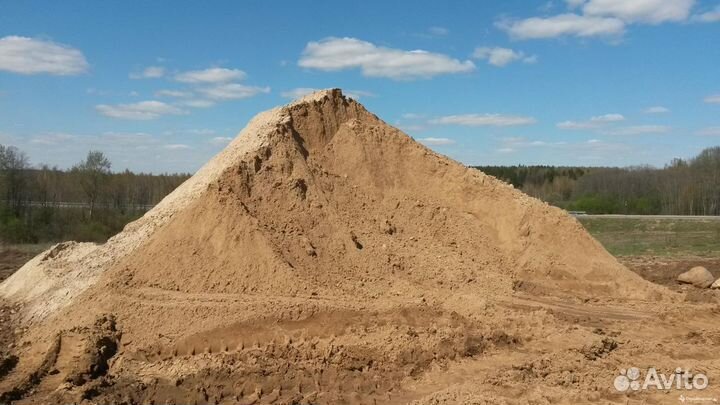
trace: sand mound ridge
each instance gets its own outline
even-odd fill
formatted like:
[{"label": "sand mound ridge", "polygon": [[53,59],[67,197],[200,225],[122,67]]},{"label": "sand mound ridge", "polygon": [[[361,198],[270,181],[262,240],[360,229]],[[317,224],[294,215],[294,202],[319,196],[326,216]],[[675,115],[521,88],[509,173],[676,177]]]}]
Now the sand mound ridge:
[{"label": "sand mound ridge", "polygon": [[[498,305],[520,295],[571,300],[608,299],[638,300],[663,299],[667,293],[625,269],[585,232],[576,220],[496,179],[437,154],[386,123],[337,90],[325,90],[255,117],[231,145],[155,208],[104,245],[65,243],[39,255],[0,286],[0,297],[23,305],[23,333],[18,368],[0,383],[6,399],[57,401],[80,401],[140,403],[151,400],[208,403],[383,403],[404,403],[432,393],[407,388],[407,382],[431,370],[496,349],[516,346],[544,330],[533,319],[509,323]],[[87,370],[59,370],[59,374],[84,377],[47,382],[51,364],[74,354],[63,350],[83,352]],[[58,345],[65,337],[76,345]]]}]

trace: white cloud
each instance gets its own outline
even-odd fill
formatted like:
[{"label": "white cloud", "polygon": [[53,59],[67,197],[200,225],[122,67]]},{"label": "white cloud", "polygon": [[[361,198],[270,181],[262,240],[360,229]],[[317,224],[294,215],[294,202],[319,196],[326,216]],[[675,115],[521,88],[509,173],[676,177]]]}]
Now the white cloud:
[{"label": "white cloud", "polygon": [[423,131],[427,128],[425,126],[416,124],[409,125],[401,124],[396,124],[395,126],[403,131],[407,133],[412,132],[418,132]]},{"label": "white cloud", "polygon": [[271,88],[267,87],[248,86],[237,83],[224,83],[209,87],[196,89],[198,92],[213,100],[233,100],[249,98],[262,93],[269,93]]},{"label": "white cloud", "polygon": [[424,117],[422,114],[412,113],[404,113],[400,116],[404,119],[411,120],[417,119],[420,119]]},{"label": "white cloud", "polygon": [[720,136],[720,127],[708,127],[706,128],[700,129],[697,133],[698,135],[703,136]]},{"label": "white cloud", "polygon": [[336,71],[359,68],[364,76],[375,77],[383,77],[398,80],[403,80],[423,78],[430,78],[437,75],[470,72],[476,68],[472,61],[461,61],[442,54],[418,50],[408,51],[378,46],[368,42],[353,38],[329,38],[316,42],[308,42],[298,63],[301,67],[326,71]]},{"label": "white cloud", "polygon": [[671,129],[670,127],[662,125],[638,125],[636,126],[630,126],[618,128],[610,130],[603,131],[603,134],[612,135],[631,136],[635,135],[652,134],[661,134],[669,132]]},{"label": "white cloud", "polygon": [[282,92],[281,93],[282,98],[297,99],[315,92],[320,90],[315,88],[297,88]]},{"label": "white cloud", "polygon": [[446,27],[433,26],[428,29],[428,31],[431,35],[436,36],[447,36],[449,33],[449,29],[445,28]]},{"label": "white cloud", "polygon": [[213,106],[216,104],[214,101],[203,99],[191,99],[187,100],[184,100],[178,103],[184,106],[195,108],[208,108]]},{"label": "white cloud", "polygon": [[[315,92],[320,91],[320,89],[312,88],[295,88],[281,93],[281,97],[292,99],[297,99]],[[372,97],[376,95],[371,92],[360,90],[343,90],[343,94],[347,97],[358,101],[361,97]]]},{"label": "white cloud", "polygon": [[[203,163],[216,154],[218,148],[209,143],[205,138],[194,143],[168,140],[168,135],[156,135],[139,132],[107,132],[87,134],[77,133],[67,134],[45,133],[32,136],[23,135],[11,137],[12,143],[28,153],[33,163],[37,164],[42,163],[67,169],[84,158],[90,149],[102,150],[112,162],[114,170],[121,171],[127,168],[136,171],[159,173],[186,172],[194,172]],[[167,146],[172,145],[187,144],[187,148]]]},{"label": "white cloud", "polygon": [[500,139],[504,147],[509,148],[516,150],[520,148],[526,148],[542,146],[546,146],[550,145],[547,142],[539,140],[529,140],[524,137],[504,137]]},{"label": "white cloud", "polygon": [[217,145],[225,145],[232,141],[233,138],[229,137],[215,137],[208,141],[212,144]]},{"label": "white cloud", "polygon": [[720,104],[720,94],[713,94],[715,95],[710,95],[704,98],[704,102],[710,104]]},{"label": "white cloud", "polygon": [[669,109],[663,106],[652,106],[647,108],[646,108],[642,111],[647,114],[658,114],[669,113],[670,111]]},{"label": "white cloud", "polygon": [[174,150],[189,149],[190,147],[190,146],[183,144],[168,144],[163,146],[166,149]]},{"label": "white cloud", "polygon": [[568,7],[572,9],[582,6],[586,1],[587,0],[565,0],[566,3]]},{"label": "white cloud", "polygon": [[51,146],[60,144],[75,140],[77,136],[71,134],[61,133],[49,133],[44,135],[35,136],[30,139],[30,142],[34,144]]},{"label": "white cloud", "polygon": [[109,105],[103,104],[96,106],[96,110],[101,114],[113,118],[133,120],[149,120],[158,118],[164,115],[179,115],[184,113],[181,109],[163,102],[151,100],[128,104]]},{"label": "white cloud", "polygon": [[502,127],[507,126],[513,126],[528,125],[536,123],[535,119],[531,117],[519,116],[513,116],[497,114],[465,114],[463,115],[453,115],[440,117],[429,121],[432,124],[471,126],[498,126]]},{"label": "white cloud", "polygon": [[604,115],[591,117],[590,121],[595,122],[599,122],[603,123],[610,122],[616,122],[625,120],[625,117],[623,115],[615,113],[610,113],[612,114],[606,114]]},{"label": "white cloud", "polygon": [[211,135],[215,133],[217,131],[210,129],[189,129],[191,130],[186,130],[185,132],[196,135]]},{"label": "white cloud", "polygon": [[444,138],[426,137],[427,138],[422,138],[418,139],[419,142],[430,146],[439,146],[455,144],[454,140],[448,138]]},{"label": "white cloud", "polygon": [[564,121],[556,124],[557,128],[571,130],[584,129],[588,129],[597,127],[597,124],[589,121]]},{"label": "white cloud", "polygon": [[355,100],[358,100],[363,97],[374,97],[375,95],[374,93],[366,91],[360,90],[346,90],[348,91],[344,91],[344,95],[349,98],[351,98]]},{"label": "white cloud", "polygon": [[515,149],[508,147],[503,147],[505,148],[500,148],[496,150],[497,152],[502,153],[511,153],[515,152]]},{"label": "white cloud", "polygon": [[191,83],[196,84],[201,83],[205,84],[218,83],[224,83],[236,80],[242,80],[247,76],[243,70],[222,68],[209,68],[207,69],[183,72],[176,75],[175,80],[185,83]]},{"label": "white cloud", "polygon": [[86,72],[89,66],[82,52],[69,46],[48,41],[17,36],[7,36],[0,39],[0,70],[29,75],[44,73],[54,75],[74,75]]},{"label": "white cloud", "polygon": [[103,95],[103,96],[108,94],[106,91],[97,89],[98,88],[91,87],[86,89],[86,93],[88,94],[97,95]]},{"label": "white cloud", "polygon": [[592,129],[600,127],[605,125],[609,123],[617,122],[625,120],[625,118],[622,114],[612,113],[603,115],[591,117],[588,121],[565,121],[557,123],[556,126],[561,129],[573,130],[584,129]]},{"label": "white cloud", "polygon": [[713,9],[713,10],[699,14],[693,16],[692,20],[698,22],[707,23],[720,22],[720,4]]},{"label": "white cloud", "polygon": [[536,55],[528,56],[522,51],[516,51],[508,48],[496,47],[480,47],[475,49],[472,56],[477,59],[488,60],[488,63],[495,66],[501,67],[513,62],[521,60],[525,63],[535,63],[537,59]]},{"label": "white cloud", "polygon": [[155,96],[160,97],[171,97],[182,98],[189,97],[193,94],[191,92],[176,90],[160,90],[156,92],[155,91]]},{"label": "white cloud", "polygon": [[156,66],[150,66],[145,68],[142,72],[136,73],[132,73],[128,76],[132,79],[145,79],[160,78],[165,75],[166,71],[164,67]]},{"label": "white cloud", "polygon": [[553,38],[568,35],[582,37],[607,36],[620,36],[624,33],[625,25],[622,20],[615,18],[583,16],[569,13],[545,18],[537,17],[514,21],[501,21],[496,24],[499,28],[505,30],[512,38],[519,39],[530,39]]},{"label": "white cloud", "polygon": [[687,19],[695,0],[590,0],[583,7],[584,14],[588,16],[611,17],[617,18],[629,23],[634,22],[638,22],[652,24],[657,24],[670,21],[683,21]]}]

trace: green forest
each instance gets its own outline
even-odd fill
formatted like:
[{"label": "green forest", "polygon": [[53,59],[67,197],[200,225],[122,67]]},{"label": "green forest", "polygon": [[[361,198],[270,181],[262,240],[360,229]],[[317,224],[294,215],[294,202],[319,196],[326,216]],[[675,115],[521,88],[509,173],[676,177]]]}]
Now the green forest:
[{"label": "green forest", "polygon": [[528,194],[565,209],[573,211],[584,211],[590,214],[690,215],[720,215],[720,147],[712,147],[704,150],[694,157],[686,160],[675,159],[662,168],[643,166],[622,168],[610,167],[564,167],[542,166],[475,166],[479,170],[503,180]]},{"label": "green forest", "polygon": [[68,240],[102,242],[119,231],[129,222],[139,217],[188,178],[190,174],[165,174],[157,175],[131,172],[127,170],[120,172],[112,172],[112,164],[101,151],[90,151],[85,159],[66,171],[45,165],[31,166],[27,155],[16,148],[0,145],[0,243],[44,243]]},{"label": "green forest", "polygon": [[[65,240],[102,242],[119,231],[129,222],[139,217],[188,178],[191,174],[147,174],[128,171],[114,172],[110,160],[100,151],[90,151],[86,158],[67,170],[41,165],[31,165],[27,155],[16,148],[0,145],[0,243],[47,243]],[[645,166],[621,168],[609,167],[501,166],[475,166],[475,168],[509,183],[528,194],[565,209],[573,211],[584,211],[590,214],[660,214],[683,215],[720,215],[720,147],[707,148],[691,159],[675,159],[662,168]]]}]

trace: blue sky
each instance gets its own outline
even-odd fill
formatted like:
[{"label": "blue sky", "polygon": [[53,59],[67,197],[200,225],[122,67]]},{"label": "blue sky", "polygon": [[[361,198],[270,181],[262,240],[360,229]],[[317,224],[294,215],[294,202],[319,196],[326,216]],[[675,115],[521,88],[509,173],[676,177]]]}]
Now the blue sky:
[{"label": "blue sky", "polygon": [[662,165],[675,157],[690,157],[705,147],[720,143],[720,0],[618,0],[349,2],[176,1],[74,2],[1,0],[0,5],[0,143],[14,145],[29,153],[32,162],[67,167],[82,159],[89,149],[102,149],[113,161],[113,168],[155,172],[194,171],[228,142],[254,114],[285,102],[309,89],[340,87],[381,117],[434,149],[467,164]]}]

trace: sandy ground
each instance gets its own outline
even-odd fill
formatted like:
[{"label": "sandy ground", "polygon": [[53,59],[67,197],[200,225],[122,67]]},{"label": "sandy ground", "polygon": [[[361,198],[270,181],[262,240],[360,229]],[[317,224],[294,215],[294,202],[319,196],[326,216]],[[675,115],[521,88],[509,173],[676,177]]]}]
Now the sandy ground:
[{"label": "sandy ground", "polygon": [[[177,367],[177,377],[146,377],[144,382],[118,379],[100,382],[110,388],[102,397],[92,399],[101,403],[147,403],[147,398],[156,398],[158,403],[289,403],[372,403],[462,404],[545,403],[683,404],[680,398],[711,399],[720,395],[713,387],[720,364],[712,351],[720,341],[720,327],[716,327],[718,293],[677,284],[674,280],[679,272],[695,264],[720,269],[720,258],[662,258],[641,256],[622,259],[628,268],[677,292],[685,303],[658,311],[651,302],[629,308],[621,302],[598,301],[576,302],[543,300],[518,292],[512,299],[487,305],[495,319],[499,313],[509,317],[499,326],[468,325],[465,317],[425,305],[399,311],[341,311],[284,323],[256,321],[233,325],[179,344],[178,351],[156,355],[155,368]],[[641,369],[652,367],[669,374],[677,367],[686,367],[711,375],[711,388],[702,391],[644,392],[617,393],[612,384],[620,370],[635,366]],[[1,307],[0,348],[14,344],[18,307]],[[356,337],[368,339],[377,334],[399,342],[386,353],[358,351]],[[325,372],[304,382],[286,378],[289,372],[308,369],[308,358],[320,357]],[[189,378],[179,371],[189,362],[205,364],[212,370]],[[432,349],[432,358],[418,359],[425,344],[438,334],[445,335]],[[238,377],[238,363],[253,362],[256,367],[254,378]],[[268,361],[267,352],[275,352],[286,360],[280,367]],[[214,296],[213,305],[233,306],[229,303],[243,298],[227,296],[224,300]],[[369,371],[387,362],[393,364],[386,373]],[[136,297],[155,302],[162,297],[138,293]],[[338,366],[353,374],[354,378],[338,377]],[[334,391],[338,397],[327,397],[327,391]],[[3,350],[7,368],[12,364]],[[240,334],[244,342],[232,342]],[[462,335],[473,329],[477,335]],[[145,370],[150,376],[159,371]]]},{"label": "sandy ground", "polygon": [[[69,243],[58,245],[31,260],[0,286],[0,294],[9,308],[2,324],[10,324],[0,380],[0,402],[50,404],[82,403],[115,404],[178,403],[219,404],[424,404],[679,403],[680,396],[720,398],[720,384],[712,385],[720,369],[720,357],[712,354],[720,341],[719,309],[712,293],[647,281],[618,262],[571,217],[492,178],[434,153],[334,90],[321,92],[258,116],[225,151],[149,213],[103,246]],[[632,367],[668,374],[679,368],[708,374],[711,386],[704,390],[615,390],[614,379]]]}]

